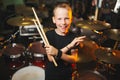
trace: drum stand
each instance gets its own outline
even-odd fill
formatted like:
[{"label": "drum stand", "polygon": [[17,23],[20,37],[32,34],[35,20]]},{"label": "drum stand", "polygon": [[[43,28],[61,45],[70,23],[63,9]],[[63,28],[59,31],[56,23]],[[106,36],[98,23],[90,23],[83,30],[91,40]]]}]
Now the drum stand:
[{"label": "drum stand", "polygon": [[95,70],[96,71],[97,71],[104,75],[108,80],[114,75],[115,75],[115,72],[116,70],[112,64],[108,63],[106,63],[97,59],[98,63],[97,62],[97,66]]},{"label": "drum stand", "polygon": [[2,43],[1,42],[0,46],[3,46],[8,43],[11,43],[13,39],[14,40],[16,37],[16,36],[19,32],[19,30],[18,30],[13,34],[6,40]]},{"label": "drum stand", "polygon": [[117,40],[114,45],[113,49],[119,50],[120,46],[120,41]]}]

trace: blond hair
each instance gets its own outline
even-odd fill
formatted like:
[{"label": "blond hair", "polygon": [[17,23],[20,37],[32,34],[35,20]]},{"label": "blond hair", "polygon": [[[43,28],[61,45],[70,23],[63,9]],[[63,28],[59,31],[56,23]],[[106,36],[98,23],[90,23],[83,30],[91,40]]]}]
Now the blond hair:
[{"label": "blond hair", "polygon": [[69,4],[65,2],[59,2],[61,3],[57,3],[54,7],[53,12],[53,17],[55,14],[55,12],[57,8],[64,8],[68,10],[69,12],[70,10],[70,16],[72,16],[72,9],[70,5],[71,4]]}]

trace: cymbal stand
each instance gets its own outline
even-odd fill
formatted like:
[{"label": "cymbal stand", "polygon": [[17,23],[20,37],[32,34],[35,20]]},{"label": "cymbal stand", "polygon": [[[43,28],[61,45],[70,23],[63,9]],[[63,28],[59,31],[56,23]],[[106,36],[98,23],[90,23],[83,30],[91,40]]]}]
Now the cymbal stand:
[{"label": "cymbal stand", "polygon": [[113,48],[113,49],[117,49],[119,43],[118,39],[115,43],[115,44]]},{"label": "cymbal stand", "polygon": [[8,43],[11,43],[13,39],[15,39],[17,34],[19,33],[19,30],[18,30],[13,34],[6,40],[2,43],[1,42],[0,46],[3,46]]},{"label": "cymbal stand", "polygon": [[105,62],[98,59],[96,60],[98,61],[95,71],[97,71],[105,75],[105,76],[109,76],[107,77],[114,75],[116,70],[112,64],[108,63]]},{"label": "cymbal stand", "polygon": [[98,19],[98,15],[99,9],[102,5],[102,1],[104,0],[98,0],[95,11],[95,14],[94,21],[97,21]]},{"label": "cymbal stand", "polygon": [[101,47],[102,42],[106,40],[107,38],[107,37],[103,35],[103,32],[97,31],[98,32],[94,31],[96,33],[97,33],[100,38],[97,38],[97,41],[99,42],[97,42],[100,47]]},{"label": "cymbal stand", "polygon": [[34,41],[32,42],[39,40],[41,40],[41,37],[35,36],[31,36],[27,38],[30,40],[31,39]]}]

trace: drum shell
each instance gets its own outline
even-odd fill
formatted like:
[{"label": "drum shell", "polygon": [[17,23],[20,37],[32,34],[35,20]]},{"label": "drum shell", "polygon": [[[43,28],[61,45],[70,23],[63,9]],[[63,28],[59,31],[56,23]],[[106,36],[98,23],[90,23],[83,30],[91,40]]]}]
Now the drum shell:
[{"label": "drum shell", "polygon": [[15,43],[11,43],[13,44],[10,44],[4,47],[3,50],[2,50],[5,61],[10,69],[14,70],[18,70],[19,69],[25,65],[24,58],[25,47],[23,45]]},{"label": "drum shell", "polygon": [[34,53],[32,61],[32,65],[40,67],[45,68],[45,58],[43,54],[36,54]]},{"label": "drum shell", "polygon": [[43,47],[43,42],[42,41],[39,41],[35,42],[30,43],[30,45],[28,47],[29,62],[31,65],[38,66],[44,68],[45,68],[45,55],[46,53],[44,48]]},{"label": "drum shell", "polygon": [[40,41],[33,42],[29,44],[28,49],[27,51],[34,54],[34,53],[41,54],[46,54],[46,53],[43,42],[42,40]]}]

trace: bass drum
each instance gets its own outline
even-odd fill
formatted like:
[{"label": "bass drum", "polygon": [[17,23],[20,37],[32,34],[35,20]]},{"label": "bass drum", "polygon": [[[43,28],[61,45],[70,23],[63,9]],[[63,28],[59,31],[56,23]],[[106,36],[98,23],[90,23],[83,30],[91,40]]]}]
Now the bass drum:
[{"label": "bass drum", "polygon": [[45,73],[44,69],[36,66],[26,66],[28,67],[24,67],[14,73],[11,80],[45,80]]}]

